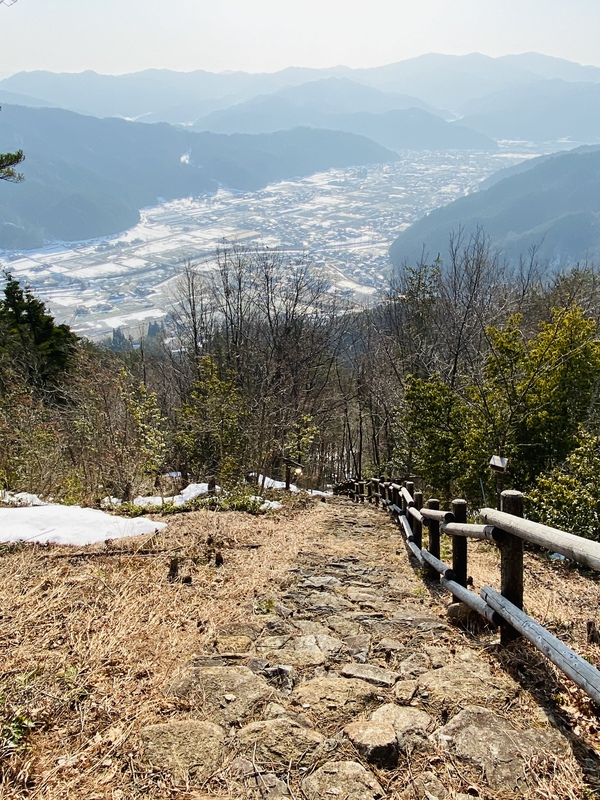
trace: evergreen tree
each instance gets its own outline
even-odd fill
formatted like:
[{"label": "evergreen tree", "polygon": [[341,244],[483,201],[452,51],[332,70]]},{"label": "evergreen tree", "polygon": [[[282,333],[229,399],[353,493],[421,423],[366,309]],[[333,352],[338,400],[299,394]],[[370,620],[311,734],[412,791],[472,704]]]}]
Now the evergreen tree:
[{"label": "evergreen tree", "polygon": [[16,171],[14,168],[24,161],[25,157],[22,150],[11,153],[0,153],[0,180],[5,180],[11,182],[21,182],[24,178],[23,174]]},{"label": "evergreen tree", "polygon": [[36,298],[29,289],[23,289],[17,280],[5,272],[6,284],[4,290],[4,298],[0,300],[0,356],[4,356],[23,376],[30,387],[40,392],[55,392],[59,387],[61,378],[69,369],[75,349],[77,338],[66,324],[56,325],[52,316],[47,313],[44,303]]}]

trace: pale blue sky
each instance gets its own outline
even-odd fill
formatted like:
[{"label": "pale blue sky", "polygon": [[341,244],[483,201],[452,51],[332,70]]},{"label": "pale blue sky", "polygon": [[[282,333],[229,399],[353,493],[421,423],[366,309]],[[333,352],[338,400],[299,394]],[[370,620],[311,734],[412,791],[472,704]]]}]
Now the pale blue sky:
[{"label": "pale blue sky", "polygon": [[22,70],[79,71],[89,69],[107,73],[122,73],[149,68],[272,71],[291,65],[321,67],[343,64],[354,67],[380,65],[431,52],[462,54],[477,51],[493,56],[533,50],[600,67],[600,0],[414,0],[371,0],[361,3],[350,0],[19,0],[9,7],[0,1],[0,77]]}]

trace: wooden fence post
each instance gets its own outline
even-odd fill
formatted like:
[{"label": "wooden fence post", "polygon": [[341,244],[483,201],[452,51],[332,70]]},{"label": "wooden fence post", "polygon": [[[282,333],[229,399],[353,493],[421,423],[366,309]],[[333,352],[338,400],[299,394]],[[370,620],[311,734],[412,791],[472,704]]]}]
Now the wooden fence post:
[{"label": "wooden fence post", "polygon": [[366,487],[368,503],[371,505],[373,504],[373,480],[371,479],[366,482]]},{"label": "wooden fence post", "polygon": [[[400,503],[398,491],[393,482],[390,487],[391,495],[391,503],[396,506],[400,506]],[[397,513],[392,510],[392,515],[394,519],[397,519]]]},{"label": "wooden fence post", "polygon": [[[422,547],[422,522],[414,517],[411,524],[413,532],[413,540],[420,550]],[[415,501],[415,508],[420,511],[423,506],[423,493],[420,491],[415,491],[413,496]]]},{"label": "wooden fence post", "polygon": [[[454,580],[465,588],[467,584],[467,537],[456,535],[452,535],[452,550],[453,560],[452,567],[454,575]],[[457,499],[452,502],[452,509],[456,523],[466,523],[467,519],[467,504],[465,500],[461,499]]]},{"label": "wooden fence post", "polygon": [[[523,540],[513,534],[506,532],[500,545],[501,563],[501,594],[519,609],[523,610]],[[517,491],[507,490],[501,493],[501,511],[523,518],[523,494]],[[519,633],[507,622],[502,622],[501,627],[501,644],[506,644],[520,637]]]},{"label": "wooden fence post", "polygon": [[[440,559],[440,524],[438,520],[429,519],[428,522],[428,550],[435,558]],[[427,503],[427,508],[434,510],[439,510],[439,500],[434,498],[430,498]],[[428,572],[429,578],[436,581],[439,577],[437,570],[430,566]]]}]

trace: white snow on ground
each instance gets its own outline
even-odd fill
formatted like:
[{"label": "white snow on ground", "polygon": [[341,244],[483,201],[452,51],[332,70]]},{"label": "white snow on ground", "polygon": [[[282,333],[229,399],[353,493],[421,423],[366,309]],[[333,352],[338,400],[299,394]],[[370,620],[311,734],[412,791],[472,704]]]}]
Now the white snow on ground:
[{"label": "white snow on ground", "polygon": [[[263,487],[263,479],[264,481],[264,489],[286,489],[285,481],[278,481],[273,479],[269,477],[263,477],[262,475],[258,475],[257,482],[259,486]],[[290,487],[290,491],[295,492],[301,491],[295,485],[291,484]]]},{"label": "white snow on ground", "polygon": [[0,501],[7,504],[17,506],[42,506],[47,504],[36,495],[24,492],[16,493],[5,491],[0,493]]},{"label": "white snow on ground", "polygon": [[[208,494],[209,488],[208,483],[200,483],[196,484],[190,484],[178,495],[169,497],[151,496],[139,496],[134,499],[133,504],[139,507],[155,507],[163,505],[163,503],[172,503],[175,507],[179,507],[192,500],[204,494]],[[215,486],[215,492],[220,493],[221,489],[219,486]],[[114,500],[114,498],[109,499]]]},{"label": "white snow on ground", "polygon": [[266,511],[269,510],[276,510],[282,508],[282,503],[278,501],[273,501],[265,500],[260,496],[250,496],[249,500],[257,502],[261,502],[260,510]]},{"label": "white snow on ground", "polygon": [[273,501],[265,500],[261,506],[261,510],[276,510],[282,508],[282,503],[278,501]]},{"label": "white snow on ground", "polygon": [[[157,522],[140,517],[132,519],[111,515],[100,510],[46,503],[35,494],[4,492],[0,494],[0,501],[15,506],[11,508],[0,508],[0,542],[14,542],[18,541],[63,544],[81,546],[111,539],[147,534],[165,527],[167,523]],[[189,484],[179,495],[164,498],[157,496],[138,497],[133,501],[136,506],[149,509],[159,507],[166,501],[178,508],[193,499],[208,493],[208,483]],[[263,486],[269,489],[285,489],[285,482],[266,477]],[[279,501],[263,500],[261,510],[277,510],[283,506]],[[103,502],[104,507],[117,508],[121,503],[119,498],[107,498]],[[314,490],[307,490],[312,495],[326,495],[331,493]],[[258,475],[258,483],[262,486],[263,476]],[[294,492],[301,491],[293,485],[289,488]],[[221,487],[215,486],[215,492],[221,492]],[[264,499],[255,496],[255,501]]]},{"label": "white snow on ground", "polygon": [[0,542],[33,542],[63,544],[81,546],[112,539],[147,534],[166,527],[166,523],[157,522],[140,517],[132,519],[114,516],[95,509],[50,504],[41,506],[8,508],[0,508]]}]

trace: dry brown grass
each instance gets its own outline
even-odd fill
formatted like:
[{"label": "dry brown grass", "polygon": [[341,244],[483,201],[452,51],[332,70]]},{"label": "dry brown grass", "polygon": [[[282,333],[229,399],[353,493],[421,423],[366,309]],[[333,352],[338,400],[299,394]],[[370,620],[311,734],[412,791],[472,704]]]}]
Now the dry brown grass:
[{"label": "dry brown grass", "polygon": [[[329,558],[355,554],[365,564],[407,582],[406,601],[442,614],[450,596],[434,584],[425,583],[409,562],[397,531],[384,514],[351,506],[339,508],[318,504],[306,510],[283,511],[276,517],[255,518],[244,514],[201,512],[167,518],[170,526],[153,538],[125,540],[74,551],[68,547],[8,546],[0,550],[0,645],[4,672],[0,681],[0,710],[4,732],[13,743],[0,753],[0,797],[8,799],[140,800],[144,797],[193,799],[250,797],[226,768],[203,787],[174,786],[166,776],[140,771],[135,734],[146,725],[191,715],[186,703],[169,696],[167,688],[193,654],[211,647],[220,628],[257,618],[294,578],[286,569],[305,563],[317,568]],[[571,739],[592,790],[598,762],[598,719],[585,696],[525,642],[499,651],[496,631],[451,629],[445,633],[443,645],[453,650],[471,646],[491,657],[498,670],[507,669],[525,689],[510,707],[496,708],[519,728],[542,724],[540,706],[550,709]],[[527,552],[526,557],[526,610],[593,662],[600,660],[600,647],[586,643],[585,623],[598,612],[600,584],[597,578]],[[403,798],[412,777],[427,769],[436,772],[444,784],[490,800],[516,797],[513,793],[490,792],[478,771],[436,751],[412,754],[395,772],[375,771],[391,798]],[[575,800],[590,797],[573,762],[537,761],[531,763],[531,798]],[[499,586],[499,562],[496,548],[483,543],[470,545],[469,567],[477,590],[485,583]],[[372,535],[360,539],[335,526],[349,514],[362,523],[374,521]],[[167,580],[172,556],[180,558],[179,577],[191,576],[191,584]],[[349,744],[341,742],[336,756],[356,757]],[[214,567],[215,546],[224,554],[223,567]],[[415,647],[438,642],[433,631],[430,643],[421,636]]]},{"label": "dry brown grass", "polygon": [[[521,639],[506,648],[499,648],[499,634],[492,629],[476,629],[470,633],[473,643],[489,652],[499,666],[519,682],[526,692],[518,700],[518,706],[510,709],[510,719],[517,723],[534,724],[540,706],[549,711],[557,724],[570,737],[574,752],[585,772],[589,791],[600,797],[600,723],[598,712],[587,695],[527,641]],[[580,568],[570,562],[550,560],[546,554],[532,549],[524,553],[524,611],[591,663],[600,669],[600,645],[587,643],[587,622],[592,619],[600,624],[600,574]],[[473,580],[473,589],[477,592],[485,585],[500,588],[500,557],[498,549],[491,543],[469,541],[468,571]],[[560,792],[555,784],[556,776],[542,783],[535,797],[580,797],[582,794],[573,794],[575,783],[568,775]]]},{"label": "dry brown grass", "polygon": [[[3,734],[10,740],[0,757],[0,796],[4,798],[84,798],[88,800],[170,796],[170,785],[136,773],[132,756],[133,734],[142,727],[176,715],[185,717],[186,710],[164,691],[191,655],[209,645],[220,627],[251,618],[259,600],[271,596],[313,523],[310,510],[273,518],[201,511],[169,518],[169,527],[150,539],[131,539],[79,550],[57,546],[8,546],[0,551],[0,645],[3,663],[0,694]],[[191,576],[191,584],[167,581],[172,554],[180,556],[180,576]],[[224,555],[223,567],[216,569],[212,549],[205,544],[210,536]]]}]

